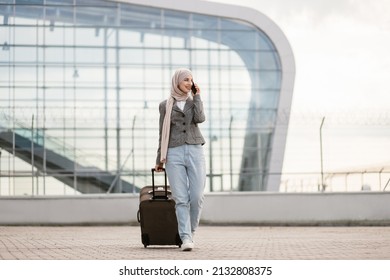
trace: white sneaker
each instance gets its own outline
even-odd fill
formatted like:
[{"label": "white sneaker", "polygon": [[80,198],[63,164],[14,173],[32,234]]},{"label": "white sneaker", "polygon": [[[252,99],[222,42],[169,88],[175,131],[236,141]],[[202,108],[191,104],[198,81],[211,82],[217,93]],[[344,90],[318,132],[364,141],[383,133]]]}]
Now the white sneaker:
[{"label": "white sneaker", "polygon": [[194,247],[194,243],[190,241],[186,241],[186,242],[182,244],[182,251],[191,251]]}]

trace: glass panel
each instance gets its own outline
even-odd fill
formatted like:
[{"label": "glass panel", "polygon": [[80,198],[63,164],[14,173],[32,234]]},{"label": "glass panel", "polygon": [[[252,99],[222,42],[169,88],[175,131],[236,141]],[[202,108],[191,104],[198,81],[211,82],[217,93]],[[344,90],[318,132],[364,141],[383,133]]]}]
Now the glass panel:
[{"label": "glass panel", "polygon": [[104,61],[104,51],[103,49],[93,48],[76,48],[75,58],[78,64],[102,64]]},{"label": "glass panel", "polygon": [[150,65],[150,64],[159,66],[163,64],[163,59],[162,50],[146,49],[145,52],[145,64]]},{"label": "glass panel", "polygon": [[267,90],[271,89],[276,90],[280,89],[281,74],[277,71],[263,71],[265,72],[261,72],[261,80],[260,85],[261,89],[265,89]]},{"label": "glass panel", "polygon": [[100,46],[103,44],[104,40],[104,34],[102,30],[98,27],[94,28],[81,28],[76,31],[76,39],[77,45],[82,46]]},{"label": "glass panel", "polygon": [[[16,5],[12,7],[12,10],[15,10],[15,15],[18,17],[14,18],[16,24],[22,24],[25,19],[28,18],[43,18],[44,13],[42,7],[40,6],[42,1],[38,1],[36,0],[31,3],[30,1],[23,1],[17,1]],[[39,4],[37,5],[17,5],[19,4]]]},{"label": "glass panel", "polygon": [[13,47],[14,52],[16,53],[14,62],[19,62],[28,64],[35,63],[37,60],[37,49],[34,47]]},{"label": "glass panel", "polygon": [[147,7],[143,7],[132,5],[121,5],[121,25],[133,28],[144,28],[145,30],[159,28],[161,27],[161,10],[156,8]]},{"label": "glass panel", "polygon": [[184,65],[189,65],[190,53],[189,51],[185,50],[173,50],[171,56],[171,63],[174,64],[178,65],[178,67],[180,67]]},{"label": "glass panel", "polygon": [[[13,29],[14,31],[14,43],[18,45],[35,45],[37,41],[37,36],[38,36],[35,28],[29,27],[18,27]],[[35,22],[33,21],[28,21],[24,24],[30,24],[28,25],[35,24]]]},{"label": "glass panel", "polygon": [[168,30],[177,30],[189,28],[190,24],[189,23],[189,14],[181,12],[172,11],[166,10],[164,13],[164,27]]},{"label": "glass panel", "polygon": [[275,52],[262,52],[258,54],[259,59],[258,57],[259,63],[258,61],[259,68],[257,69],[272,70],[280,70],[280,68],[279,61],[276,59],[277,55]]},{"label": "glass panel", "polygon": [[242,21],[235,20],[231,19],[227,19],[221,18],[220,21],[221,30],[240,31],[244,32],[247,31],[251,31],[253,30],[253,26],[246,22]]}]

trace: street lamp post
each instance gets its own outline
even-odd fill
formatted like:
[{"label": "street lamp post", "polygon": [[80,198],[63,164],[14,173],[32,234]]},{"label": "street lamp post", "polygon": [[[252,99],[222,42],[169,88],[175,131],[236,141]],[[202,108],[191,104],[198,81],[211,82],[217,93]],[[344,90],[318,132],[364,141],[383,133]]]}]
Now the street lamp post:
[{"label": "street lamp post", "polygon": [[132,147],[131,151],[132,157],[132,165],[133,181],[132,179],[133,187],[132,185],[133,191],[133,195],[135,192],[135,164],[134,147],[135,143],[134,139],[135,139],[134,133],[136,118],[136,113],[133,118],[132,127],[131,129],[132,133]]},{"label": "street lamp post", "polygon": [[233,170],[232,149],[232,131],[233,115],[231,115],[229,127],[229,150],[230,168],[230,191],[234,190],[233,189]]},{"label": "street lamp post", "polygon": [[2,152],[0,148],[0,197],[1,195],[2,186],[1,181],[2,181],[1,176],[2,178],[1,174],[2,170],[1,172],[1,158]]},{"label": "street lamp post", "polygon": [[323,152],[322,135],[322,128],[324,123],[325,117],[323,117],[321,122],[320,129],[320,152],[321,170],[321,187],[322,191],[325,191],[324,179],[323,164]]}]

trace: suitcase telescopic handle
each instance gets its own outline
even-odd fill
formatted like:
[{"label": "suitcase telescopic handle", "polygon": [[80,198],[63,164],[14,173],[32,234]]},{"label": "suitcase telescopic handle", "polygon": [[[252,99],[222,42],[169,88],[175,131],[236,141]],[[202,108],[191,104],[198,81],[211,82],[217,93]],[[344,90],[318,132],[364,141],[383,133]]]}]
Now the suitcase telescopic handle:
[{"label": "suitcase telescopic handle", "polygon": [[[164,172],[165,186],[164,184],[165,192],[165,196],[162,198],[168,199],[168,189],[167,180],[167,176],[165,168],[162,168],[162,169]],[[155,199],[156,198],[155,193],[155,189],[154,172],[157,170],[154,168],[151,169],[152,175],[152,185],[153,195],[153,199]]]}]

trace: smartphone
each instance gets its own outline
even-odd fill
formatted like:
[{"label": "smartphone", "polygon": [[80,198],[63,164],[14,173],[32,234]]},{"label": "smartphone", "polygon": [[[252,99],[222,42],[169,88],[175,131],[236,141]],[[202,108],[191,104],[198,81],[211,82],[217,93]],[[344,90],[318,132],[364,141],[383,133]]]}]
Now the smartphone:
[{"label": "smartphone", "polygon": [[193,94],[196,94],[197,91],[194,83],[192,83],[192,85],[191,89]]}]

